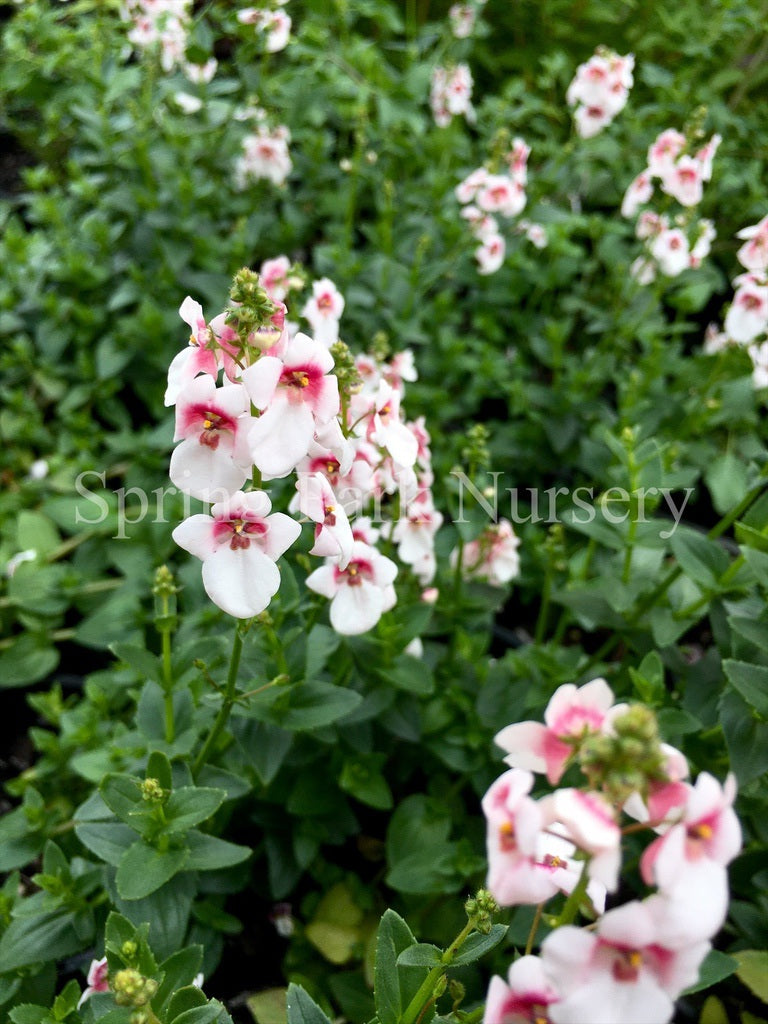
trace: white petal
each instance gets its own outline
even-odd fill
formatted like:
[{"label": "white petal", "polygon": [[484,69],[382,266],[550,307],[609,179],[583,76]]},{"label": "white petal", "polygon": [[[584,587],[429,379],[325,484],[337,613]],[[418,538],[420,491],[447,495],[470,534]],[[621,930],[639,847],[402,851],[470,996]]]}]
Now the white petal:
[{"label": "white petal", "polygon": [[199,443],[197,439],[191,438],[181,442],[172,453],[169,470],[169,475],[173,483],[183,492],[205,501],[216,502],[224,499],[239,489],[248,477],[246,471],[236,464],[228,453]]},{"label": "white petal", "polygon": [[203,563],[203,581],[207,594],[216,605],[229,614],[239,618],[249,618],[263,612],[280,586],[280,574],[274,562],[255,545],[251,544],[247,549],[233,549],[227,545],[221,545],[216,553]]},{"label": "white petal", "polygon": [[258,410],[265,409],[271,402],[283,369],[283,364],[281,360],[272,356],[261,356],[258,361],[243,372],[242,379],[251,400]]},{"label": "white petal", "polygon": [[204,560],[212,555],[218,546],[214,537],[214,521],[211,516],[203,514],[196,514],[186,519],[175,528],[172,533],[172,538],[179,546],[200,559]]},{"label": "white petal", "polygon": [[331,626],[341,635],[357,635],[368,631],[376,625],[383,611],[384,596],[382,590],[364,580],[361,584],[354,586],[345,585],[340,587],[331,604],[330,613]]}]

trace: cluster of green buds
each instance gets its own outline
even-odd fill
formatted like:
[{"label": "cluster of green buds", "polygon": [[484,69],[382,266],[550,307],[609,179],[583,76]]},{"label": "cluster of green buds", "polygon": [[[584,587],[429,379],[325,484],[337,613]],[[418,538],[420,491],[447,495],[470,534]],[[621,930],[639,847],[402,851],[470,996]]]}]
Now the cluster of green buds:
[{"label": "cluster of green buds", "polygon": [[593,788],[602,790],[614,806],[621,806],[633,792],[639,792],[646,797],[650,783],[665,781],[665,757],[661,749],[656,717],[653,711],[637,703],[615,719],[612,724],[613,734],[592,734],[585,739],[579,750],[579,763]]},{"label": "cluster of green buds", "polygon": [[488,429],[484,424],[477,423],[472,425],[467,431],[465,437],[465,442],[460,452],[462,463],[469,468],[469,477],[473,476],[476,472],[487,469],[490,464],[490,454],[488,443],[490,436]]},{"label": "cluster of green buds", "polygon": [[334,373],[337,378],[341,396],[350,396],[360,391],[363,382],[353,356],[349,348],[342,340],[338,340],[330,346],[330,353],[334,361]]},{"label": "cluster of green buds", "polygon": [[140,786],[142,798],[146,802],[154,804],[162,804],[166,802],[169,795],[168,791],[163,788],[158,780],[149,776],[141,782]]},{"label": "cluster of green buds", "polygon": [[474,929],[483,934],[489,934],[493,925],[493,918],[499,911],[499,904],[487,889],[479,889],[475,896],[465,902],[464,909]]},{"label": "cluster of green buds", "polygon": [[154,979],[146,977],[134,968],[125,968],[115,973],[111,980],[111,984],[116,1003],[120,1006],[145,1007],[157,992],[158,984]]},{"label": "cluster of green buds", "polygon": [[243,268],[235,275],[230,295],[233,305],[225,310],[225,323],[236,332],[243,352],[251,348],[268,349],[279,339],[283,323],[277,324],[278,316],[283,313],[282,307],[275,303],[261,283],[258,273],[248,268]]}]

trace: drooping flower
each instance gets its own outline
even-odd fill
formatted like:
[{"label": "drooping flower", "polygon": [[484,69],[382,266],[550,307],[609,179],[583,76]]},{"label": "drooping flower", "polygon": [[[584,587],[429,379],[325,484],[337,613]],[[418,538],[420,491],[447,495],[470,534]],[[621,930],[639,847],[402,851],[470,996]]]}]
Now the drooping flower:
[{"label": "drooping flower", "polygon": [[215,379],[218,373],[219,366],[214,335],[203,314],[202,306],[188,295],[179,307],[179,316],[191,329],[189,345],[175,356],[170,365],[168,372],[168,382],[164,400],[166,406],[174,405],[179,393],[186,383],[203,372]]},{"label": "drooping flower", "polygon": [[299,510],[316,524],[315,535],[315,543],[309,554],[335,558],[340,569],[345,569],[351,556],[354,541],[349,521],[343,506],[338,499],[325,476],[320,473],[298,475],[297,485]]},{"label": "drooping flower", "polygon": [[[519,574],[520,564],[518,549],[520,543],[509,520],[501,518],[499,522],[486,528],[478,539],[465,544],[462,554],[462,571],[467,578],[484,580],[493,586],[504,586]],[[451,554],[451,562],[454,566],[458,557],[458,549]]]},{"label": "drooping flower", "polygon": [[249,618],[264,611],[280,586],[280,574],[275,562],[298,538],[301,528],[297,522],[283,513],[271,513],[271,500],[263,491],[237,492],[227,500],[213,504],[211,515],[199,514],[191,516],[176,527],[172,535],[176,543],[203,561],[202,577],[206,592],[212,601],[225,612],[238,618]]},{"label": "drooping flower", "polygon": [[737,232],[737,237],[746,240],[744,245],[738,250],[737,255],[738,260],[747,270],[759,275],[765,275],[768,270],[768,215],[759,220],[758,224],[749,226]]},{"label": "drooping flower", "polygon": [[83,991],[77,1005],[78,1010],[95,993],[109,992],[108,971],[107,957],[92,960],[87,975],[87,986]]}]

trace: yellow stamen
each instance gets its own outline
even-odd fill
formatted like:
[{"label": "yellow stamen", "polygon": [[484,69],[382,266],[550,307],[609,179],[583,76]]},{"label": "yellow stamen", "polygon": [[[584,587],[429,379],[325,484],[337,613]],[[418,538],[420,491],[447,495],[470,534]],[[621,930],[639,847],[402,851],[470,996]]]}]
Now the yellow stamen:
[{"label": "yellow stamen", "polygon": [[213,421],[210,419],[206,418],[203,423],[204,427],[204,429],[210,429],[213,425]]},{"label": "yellow stamen", "polygon": [[696,832],[700,838],[705,839],[711,839],[713,835],[713,830],[711,826],[705,823],[700,823],[696,828]]},{"label": "yellow stamen", "polygon": [[631,950],[628,954],[627,958],[630,966],[636,969],[642,966],[643,961],[642,956],[640,952],[636,950]]}]

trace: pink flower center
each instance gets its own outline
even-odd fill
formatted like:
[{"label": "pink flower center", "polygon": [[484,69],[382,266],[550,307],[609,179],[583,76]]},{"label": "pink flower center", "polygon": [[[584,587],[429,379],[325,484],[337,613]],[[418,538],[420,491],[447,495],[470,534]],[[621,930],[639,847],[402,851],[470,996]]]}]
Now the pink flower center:
[{"label": "pink flower center", "polygon": [[228,543],[231,550],[246,549],[250,546],[252,540],[258,540],[266,535],[268,528],[267,524],[262,520],[253,520],[236,518],[231,520],[217,520],[214,526],[214,538],[220,543]]},{"label": "pink flower center", "polygon": [[499,844],[502,851],[508,853],[513,851],[517,848],[514,824],[509,821],[505,821],[499,827]]},{"label": "pink flower center", "polygon": [[323,292],[317,299],[317,303],[318,309],[325,311],[330,311],[333,306],[333,298],[330,292]]},{"label": "pink flower center", "polygon": [[747,310],[752,311],[760,309],[763,304],[759,297],[751,293],[746,293],[740,297],[740,302]]},{"label": "pink flower center", "polygon": [[228,414],[197,403],[186,411],[185,419],[190,426],[199,426],[201,430],[199,437],[199,443],[214,450],[218,447],[222,432],[234,434],[236,430],[236,422]]},{"label": "pink flower center", "polygon": [[612,973],[614,980],[622,982],[636,982],[643,963],[643,958],[641,952],[637,950],[627,949],[616,949],[612,967]]},{"label": "pink flower center", "polygon": [[373,570],[371,564],[363,560],[360,559],[350,562],[345,570],[335,569],[336,581],[342,581],[349,586],[360,586],[366,580],[372,580],[373,576]]}]

